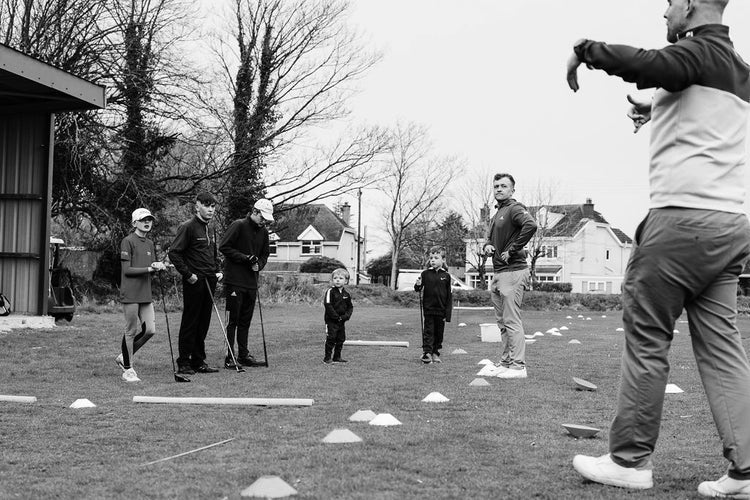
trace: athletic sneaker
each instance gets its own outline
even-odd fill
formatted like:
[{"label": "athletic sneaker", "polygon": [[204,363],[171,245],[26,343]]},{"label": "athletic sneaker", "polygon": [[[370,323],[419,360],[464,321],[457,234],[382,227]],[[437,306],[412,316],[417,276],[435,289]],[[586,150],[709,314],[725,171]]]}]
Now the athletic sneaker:
[{"label": "athletic sneaker", "polygon": [[502,365],[496,365],[488,374],[488,376],[495,377],[499,377],[500,374],[510,369],[506,366]]},{"label": "athletic sneaker", "polygon": [[573,460],[573,465],[576,471],[585,478],[591,481],[603,484],[625,488],[640,489],[647,489],[653,487],[653,479],[651,461],[646,466],[639,468],[629,468],[621,466],[612,461],[610,454],[607,454],[600,457],[595,457],[580,455],[576,455]]},{"label": "athletic sneaker", "polygon": [[116,364],[120,367],[123,372],[126,371],[126,368],[124,364],[124,360],[122,354],[119,354],[115,359]]},{"label": "athletic sneaker", "polygon": [[744,499],[750,499],[750,480],[736,480],[724,475],[719,480],[702,482],[698,487],[698,491],[702,496],[710,497]]},{"label": "athletic sneaker", "polygon": [[238,367],[237,366],[231,358],[226,358],[224,362],[224,368],[227,369],[235,369]]},{"label": "athletic sneaker", "polygon": [[329,365],[333,363],[333,361],[329,358],[324,358],[323,362],[326,364],[330,364]]},{"label": "athletic sneaker", "polygon": [[433,353],[432,356],[432,362],[435,363],[441,363],[441,360],[439,354],[435,353]]},{"label": "athletic sneaker", "polygon": [[527,372],[526,368],[517,369],[515,368],[506,368],[505,370],[498,372],[495,376],[502,379],[523,379],[527,378]]},{"label": "athletic sneaker", "polygon": [[137,375],[134,369],[130,367],[130,369],[125,370],[122,375],[122,379],[126,382],[140,382],[141,380]]},{"label": "athletic sneaker", "polygon": [[421,360],[424,364],[428,364],[432,363],[432,358],[430,354],[430,353],[425,352],[421,357]]},{"label": "athletic sneaker", "polygon": [[344,359],[340,358],[334,358],[332,361],[335,363],[347,363],[348,361]]}]

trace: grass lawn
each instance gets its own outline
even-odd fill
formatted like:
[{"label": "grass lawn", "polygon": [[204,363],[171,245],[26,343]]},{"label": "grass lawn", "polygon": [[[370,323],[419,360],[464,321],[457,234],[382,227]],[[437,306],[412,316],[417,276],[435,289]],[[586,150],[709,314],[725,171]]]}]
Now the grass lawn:
[{"label": "grass lawn", "polygon": [[[241,491],[262,475],[277,475],[298,490],[298,499],[664,498],[697,498],[697,483],[723,475],[726,465],[693,360],[685,322],[680,322],[671,354],[671,381],[686,392],[666,396],[661,435],[655,456],[655,488],[640,493],[586,483],[572,470],[571,459],[577,453],[606,454],[606,438],[615,403],[623,338],[620,313],[526,312],[525,319],[527,334],[567,325],[562,337],[546,335],[527,347],[529,379],[505,381],[489,377],[490,387],[470,386],[482,358],[498,359],[498,344],[480,342],[478,323],[492,322],[490,312],[460,312],[461,329],[455,321],[447,326],[442,364],[421,365],[420,313],[415,309],[359,306],[346,329],[349,340],[408,340],[410,348],[346,346],[344,352],[348,365],[323,365],[322,308],[303,305],[265,306],[264,312],[270,367],[250,368],[244,373],[195,374],[189,384],[174,383],[162,313],[157,312],[158,335],[140,352],[135,366],[143,382],[125,385],[113,360],[118,351],[123,321],[120,314],[82,314],[50,331],[17,330],[0,335],[0,395],[35,395],[39,402],[30,404],[0,402],[0,498],[139,498],[238,499]],[[315,402],[309,407],[265,407],[144,404],[131,402],[134,395],[155,396],[310,398]],[[394,415],[403,425],[384,428],[347,420],[360,408]],[[223,359],[223,337],[214,316],[207,343],[210,364],[217,366]],[[561,427],[564,422],[600,427],[603,431],[591,439],[574,439]],[[321,441],[333,429],[347,428],[362,438],[362,443],[326,444]],[[231,438],[232,442],[146,467],[142,464]],[[252,354],[263,357],[257,318],[251,330]],[[576,376],[598,385],[597,392],[577,391],[571,379]],[[445,403],[425,403],[420,400],[434,390],[451,399]],[[70,404],[81,397],[91,400],[97,408],[71,410]],[[172,312],[170,322],[175,345],[181,315]],[[747,340],[750,321],[743,316],[739,324]],[[459,346],[469,354],[450,354]]]}]

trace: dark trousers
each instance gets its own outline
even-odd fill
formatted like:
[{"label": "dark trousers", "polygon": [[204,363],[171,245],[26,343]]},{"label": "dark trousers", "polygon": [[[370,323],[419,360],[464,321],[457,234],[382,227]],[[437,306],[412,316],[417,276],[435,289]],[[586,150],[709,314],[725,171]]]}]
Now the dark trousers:
[{"label": "dark trousers", "polygon": [[177,360],[178,366],[186,366],[199,367],[205,363],[206,356],[205,349],[205,340],[210,324],[213,305],[213,293],[216,287],[217,279],[212,277],[207,279],[210,286],[210,292],[206,285],[206,278],[199,278],[196,283],[190,284],[183,279],[183,299],[184,303],[179,334],[178,349],[179,355]]},{"label": "dark trousers", "polygon": [[331,322],[326,322],[326,333],[327,333],[325,345],[325,359],[331,359],[332,354],[334,360],[340,359],[342,349],[346,338],[345,327],[345,323]]},{"label": "dark trousers", "polygon": [[[237,359],[243,359],[249,357],[248,344],[248,334],[254,310],[257,294],[257,289],[243,289],[230,285],[226,285],[226,308],[229,314],[227,329],[228,344],[234,348],[235,334],[236,333],[237,344],[239,356]],[[229,351],[226,357],[231,358]]]},{"label": "dark trousers", "polygon": [[438,315],[431,315],[425,314],[424,319],[424,326],[422,338],[423,344],[423,352],[427,353],[440,355],[439,351],[442,347],[445,325],[445,318]]}]

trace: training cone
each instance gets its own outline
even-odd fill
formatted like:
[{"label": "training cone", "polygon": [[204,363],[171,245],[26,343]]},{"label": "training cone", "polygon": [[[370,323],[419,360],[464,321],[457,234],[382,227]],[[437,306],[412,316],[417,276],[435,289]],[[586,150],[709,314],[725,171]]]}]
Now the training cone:
[{"label": "training cone", "polygon": [[438,392],[433,392],[429,394],[421,401],[424,402],[428,402],[437,403],[448,402],[449,398],[445,397],[445,396]]},{"label": "training cone", "polygon": [[490,364],[484,365],[480,371],[476,373],[476,376],[480,377],[489,376],[493,376],[496,369],[495,365],[491,363]]},{"label": "training cone", "polygon": [[568,342],[570,344],[581,344],[581,342],[580,341],[576,339],[573,339]]},{"label": "training cone", "polygon": [[487,359],[483,359],[476,364],[481,365],[489,365],[493,364],[491,360]]},{"label": "training cone", "polygon": [[90,401],[91,400],[85,399],[77,399],[77,400],[73,402],[70,406],[70,408],[90,408],[95,407],[97,406]]},{"label": "training cone", "polygon": [[398,326],[402,326],[402,323],[400,322],[396,322],[397,327]]},{"label": "training cone", "polygon": [[566,326],[562,326],[558,329],[561,331],[565,331],[568,330],[568,327]]},{"label": "training cone", "polygon": [[392,415],[393,414],[384,413],[382,414],[378,414],[376,417],[369,421],[369,425],[384,426],[390,426],[401,425],[401,422]]},{"label": "training cone", "polygon": [[467,354],[467,351],[463,350],[465,349],[458,348],[451,352],[451,354]]},{"label": "training cone", "polygon": [[624,328],[620,327],[616,329],[616,332],[623,332],[624,330]]},{"label": "training cone", "polygon": [[463,322],[462,322],[458,324],[459,327],[463,327],[467,326],[467,324]]},{"label": "training cone", "polygon": [[670,394],[672,394],[683,393],[684,391],[676,385],[671,383],[666,385],[665,389],[665,393]]},{"label": "training cone", "polygon": [[376,415],[373,411],[369,410],[359,410],[350,416],[349,419],[350,421],[361,422],[368,422],[373,419]]},{"label": "training cone", "polygon": [[560,331],[559,330],[558,328],[554,327],[549,329],[545,332],[550,334],[552,333]]},{"label": "training cone", "polygon": [[572,316],[566,316],[566,319],[572,319]]},{"label": "training cone", "polygon": [[347,443],[362,442],[362,439],[354,433],[348,429],[335,429],[328,434],[325,438],[323,438],[322,442],[335,444],[340,443]]},{"label": "training cone", "polygon": [[486,379],[482,378],[476,378],[468,385],[473,386],[488,386],[490,385],[488,381]]},{"label": "training cone", "polygon": [[258,479],[251,485],[239,494],[243,497],[266,498],[283,498],[298,494],[295,489],[278,476],[272,476],[263,476]]}]

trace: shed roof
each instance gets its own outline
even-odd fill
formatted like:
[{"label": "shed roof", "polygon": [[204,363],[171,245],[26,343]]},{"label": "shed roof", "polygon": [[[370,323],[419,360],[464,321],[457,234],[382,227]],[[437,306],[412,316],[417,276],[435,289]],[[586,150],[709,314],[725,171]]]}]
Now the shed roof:
[{"label": "shed roof", "polygon": [[0,43],[0,113],[13,113],[35,111],[53,112],[86,110],[104,108],[106,103],[105,87],[90,82],[20,52]]}]

